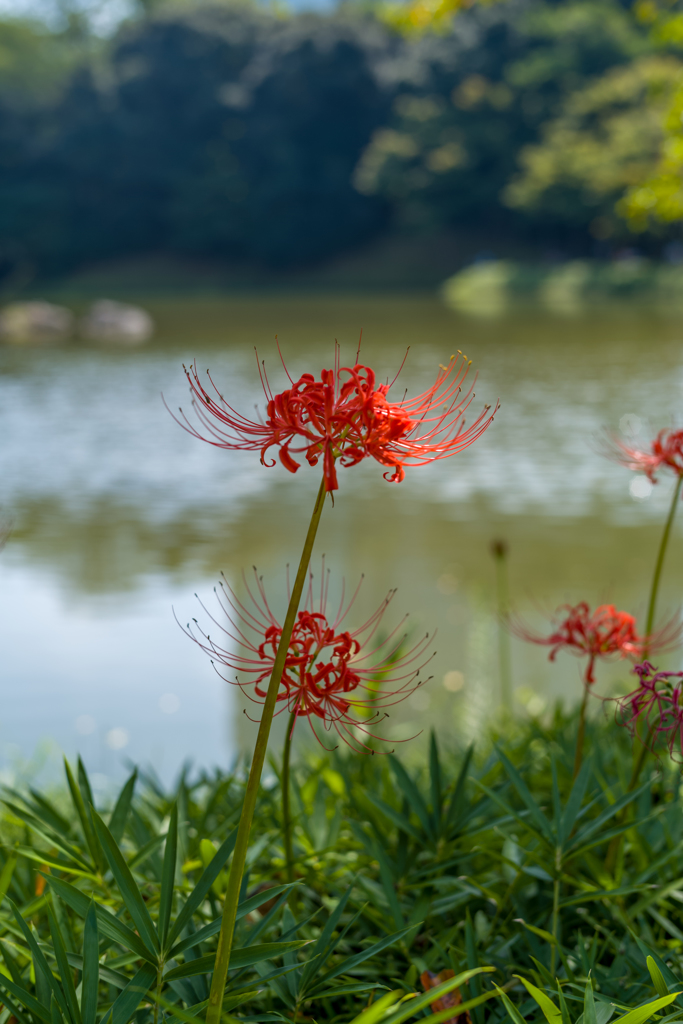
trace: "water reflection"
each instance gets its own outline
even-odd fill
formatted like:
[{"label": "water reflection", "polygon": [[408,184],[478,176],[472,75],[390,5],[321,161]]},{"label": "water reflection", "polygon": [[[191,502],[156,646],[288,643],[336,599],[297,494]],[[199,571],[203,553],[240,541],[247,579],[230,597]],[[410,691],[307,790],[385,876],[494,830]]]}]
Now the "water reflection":
[{"label": "water reflection", "polygon": [[[408,344],[412,348],[400,383],[414,393],[432,383],[437,365],[460,347],[480,371],[476,402],[501,399],[502,407],[492,428],[469,450],[453,459],[410,472],[401,486],[386,484],[376,464],[340,471],[340,494],[324,516],[318,549],[350,581],[367,574],[357,609],[359,623],[397,585],[396,612],[411,611],[415,631],[439,629],[433,682],[397,709],[392,727],[397,738],[419,718],[449,734],[475,730],[495,705],[498,693],[491,538],[502,535],[509,543],[512,598],[532,616],[566,599],[613,600],[642,613],[653,554],[670,492],[600,458],[594,440],[603,426],[646,437],[678,415],[683,381],[683,334],[677,321],[634,308],[563,319],[526,311],[483,322],[458,317],[429,297],[296,297],[272,296],[148,303],[161,329],[147,349],[122,351],[75,344],[58,349],[0,350],[1,503],[14,519],[14,532],[2,557],[3,685],[0,742],[6,762],[50,735],[69,752],[81,748],[106,776],[127,756],[154,759],[168,775],[189,755],[206,764],[229,759],[236,746],[250,743],[251,725],[233,710],[232,697],[173,622],[171,604],[183,620],[197,614],[193,591],[208,599],[219,569],[238,585],[241,569],[256,563],[276,592],[288,560],[295,559],[318,481],[316,472],[261,468],[251,454],[219,452],[181,432],[163,408],[160,392],[175,406],[188,400],[180,363],[195,357],[247,413],[261,399],[252,346],[266,357],[275,387],[283,378],[272,338],[278,333],[292,374],[330,363],[334,336],[352,357],[361,326],[365,357],[382,377],[394,374]],[[513,644],[514,684],[527,702],[578,693],[578,665],[568,659],[549,670],[543,652]],[[677,582],[683,551],[674,543],[662,607],[678,602]],[[179,701],[177,712],[164,712],[158,702],[169,695]],[[610,675],[624,678],[623,664]]]}]

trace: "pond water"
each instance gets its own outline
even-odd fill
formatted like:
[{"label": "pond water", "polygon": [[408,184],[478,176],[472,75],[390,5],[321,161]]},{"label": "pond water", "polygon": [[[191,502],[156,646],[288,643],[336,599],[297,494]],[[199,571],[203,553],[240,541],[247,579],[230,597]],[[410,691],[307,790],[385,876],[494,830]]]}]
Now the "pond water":
[{"label": "pond water", "polygon": [[[363,357],[382,377],[393,376],[410,346],[400,385],[413,393],[432,382],[439,364],[460,348],[479,373],[476,402],[502,401],[495,423],[474,446],[454,458],[409,471],[402,485],[388,484],[374,462],[340,472],[340,491],[324,514],[313,567],[324,552],[334,588],[366,578],[348,623],[360,624],[392,587],[399,587],[386,625],[409,612],[415,636],[436,630],[430,684],[393,710],[385,732],[396,741],[434,725],[446,741],[476,734],[500,704],[493,539],[507,540],[512,603],[531,623],[542,624],[546,613],[565,601],[613,602],[642,616],[659,534],[670,498],[671,480],[653,489],[597,452],[601,429],[639,431],[642,438],[679,419],[683,394],[683,321],[633,306],[562,317],[528,309],[477,320],[449,311],[432,295],[329,296],[268,295],[146,302],[159,328],[149,344],[133,350],[75,342],[54,347],[6,347],[0,350],[0,502],[13,530],[0,558],[1,658],[0,761],[6,772],[38,771],[60,752],[81,752],[100,783],[123,772],[128,760],[150,764],[167,780],[189,759],[202,766],[227,765],[254,737],[240,693],[218,678],[205,655],[184,636],[174,618],[207,620],[194,594],[213,610],[213,587],[221,571],[240,591],[242,570],[257,565],[276,609],[284,608],[284,565],[297,559],[319,480],[317,470],[264,469],[253,454],[215,450],[181,431],[163,406],[189,405],[181,363],[194,359],[247,414],[262,400],[253,348],[266,360],[274,389],[284,385],[274,338],[277,334],[292,376],[331,365],[335,337],[349,363],[363,329]],[[575,700],[580,692],[579,663],[564,655],[550,666],[545,650],[512,641],[512,685],[518,713],[537,713],[556,699]],[[683,556],[681,515],[664,581],[662,612],[677,608]],[[600,672],[602,692],[628,681],[628,664],[618,663]]]}]

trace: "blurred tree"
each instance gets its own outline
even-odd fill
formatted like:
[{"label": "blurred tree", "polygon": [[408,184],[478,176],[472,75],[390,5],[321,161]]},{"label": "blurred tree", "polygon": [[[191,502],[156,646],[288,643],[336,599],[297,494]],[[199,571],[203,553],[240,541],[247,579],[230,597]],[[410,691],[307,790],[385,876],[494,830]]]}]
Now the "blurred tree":
[{"label": "blurred tree", "polygon": [[0,96],[5,105],[9,105],[16,109],[35,105],[53,98],[66,84],[68,77],[82,59],[83,55],[79,47],[62,33],[51,33],[42,22],[25,19],[0,19]]},{"label": "blurred tree", "polygon": [[[632,60],[653,49],[650,41],[620,4],[607,0],[535,5],[530,8],[512,3],[459,15],[448,37],[426,37],[412,46],[423,51],[429,72],[418,89],[402,90],[394,101],[391,119],[375,133],[356,170],[356,186],[367,195],[378,195],[392,202],[397,222],[426,227],[477,222],[500,227],[507,223],[524,232],[531,227],[547,236],[567,230],[585,239],[585,227],[595,216],[593,200],[575,195],[573,212],[545,207],[542,218],[515,215],[500,198],[518,172],[519,153],[535,142],[546,124],[555,124],[575,96],[585,103],[584,91],[609,68],[629,69]],[[517,211],[533,212],[531,203],[513,202]],[[646,88],[634,70],[640,92]]]},{"label": "blurred tree", "polygon": [[[463,12],[447,31],[406,38],[360,12],[284,17],[255,6],[222,0],[209,6],[161,0],[159,8],[126,22],[110,40],[90,34],[85,42],[64,21],[51,31],[29,23],[0,23],[0,275],[13,267],[53,274],[89,261],[154,251],[251,260],[275,266],[292,266],[326,259],[388,227],[428,231],[452,226],[488,225],[492,232],[519,233],[544,245],[591,246],[587,226],[606,212],[618,189],[651,167],[657,144],[657,106],[676,73],[670,59],[651,60],[657,45],[618,0],[512,0]],[[589,187],[592,166],[603,176]],[[655,105],[638,107],[647,95]]]},{"label": "blurred tree", "polygon": [[674,57],[652,55],[613,69],[565,98],[562,112],[543,127],[541,141],[522,150],[520,160],[523,170],[505,189],[505,199],[510,206],[561,222],[590,226],[594,237],[603,238],[625,234],[626,226],[617,216],[615,205],[627,188],[641,182],[655,170],[663,138],[663,115],[683,74],[683,64]]},{"label": "blurred tree", "polygon": [[357,243],[381,226],[385,207],[360,195],[351,183],[352,171],[375,126],[383,120],[388,110],[388,96],[373,65],[386,49],[386,36],[376,25],[308,16],[279,26],[263,43],[239,79],[221,86],[218,129],[196,155],[195,170],[178,185],[173,204],[174,237],[180,246],[223,253],[239,252],[275,265],[308,262]]},{"label": "blurred tree", "polygon": [[381,224],[384,205],[361,196],[351,185],[351,173],[376,124],[386,114],[388,89],[381,82],[377,64],[388,45],[387,31],[373,24],[309,17],[287,21],[251,8],[225,5],[190,11],[172,8],[124,28],[108,62],[97,74],[86,67],[74,75],[62,98],[44,113],[41,127],[15,151],[0,178],[0,197],[15,211],[0,224],[6,238],[50,270],[88,260],[153,249],[179,250],[229,257],[246,256],[281,266],[319,259],[360,241]]}]

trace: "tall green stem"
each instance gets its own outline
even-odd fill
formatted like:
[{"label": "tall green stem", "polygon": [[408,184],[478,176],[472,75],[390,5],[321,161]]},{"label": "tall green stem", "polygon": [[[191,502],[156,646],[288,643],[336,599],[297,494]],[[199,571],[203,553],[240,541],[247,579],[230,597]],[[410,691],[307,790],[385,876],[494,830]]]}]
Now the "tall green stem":
[{"label": "tall green stem", "polygon": [[[651,637],[655,622],[656,606],[662,571],[683,483],[683,477],[679,476],[673,492],[671,504],[660,542],[653,577],[648,606],[645,629],[645,642],[643,652],[643,661],[648,659]],[[647,756],[650,732],[635,757],[633,771],[628,791],[632,791],[636,785]]]},{"label": "tall green stem", "polygon": [[511,671],[510,638],[508,625],[509,617],[509,594],[507,570],[507,544],[503,541],[494,541],[491,546],[491,550],[494,557],[496,568],[496,580],[498,627],[498,646],[501,693],[501,703],[505,713],[510,713],[512,709],[512,686]]},{"label": "tall green stem", "polygon": [[590,684],[584,679],[584,692],[580,709],[573,773],[573,779],[576,779],[581,768],[582,762],[585,737],[585,729],[586,713]]},{"label": "tall green stem", "polygon": [[293,732],[297,714],[293,710],[288,721],[283,754],[281,786],[282,792],[283,827],[283,837],[286,863],[287,881],[291,883],[294,879],[294,862],[292,840],[290,801],[290,760]]},{"label": "tall green stem", "polygon": [[275,705],[289,645],[326,496],[325,483],[323,478],[316,500],[291,596],[269,683],[246,788],[224,903],[223,914],[207,1011],[206,1024],[216,1024],[220,1021],[223,997],[228,971],[239,896],[247,853],[250,833]]},{"label": "tall green stem", "polygon": [[153,1018],[154,1024],[157,1024],[159,1015],[159,1010],[161,995],[163,980],[163,967],[159,966],[157,974],[156,998],[154,1003]]},{"label": "tall green stem", "polygon": [[[654,627],[657,599],[663,567],[683,482],[683,477],[679,476],[672,495],[671,505],[661,538],[656,560],[648,605],[645,629],[645,642],[643,652],[643,660],[648,660],[651,635]],[[648,754],[653,731],[653,727],[649,727],[639,746],[635,753],[632,772],[627,792],[632,792],[636,787]],[[608,849],[605,862],[609,871],[614,869],[624,837],[624,833],[612,839]],[[628,812],[625,808],[618,817],[618,822],[622,822]]]},{"label": "tall green stem", "polygon": [[654,725],[648,728],[646,736],[641,740],[640,749],[637,755],[634,759],[634,765],[627,792],[631,792],[636,788],[644,763],[650,750],[649,743],[651,742],[654,729]]},{"label": "tall green stem", "polygon": [[683,482],[683,477],[679,476],[673,493],[671,505],[660,543],[651,588],[646,619],[645,634],[645,645],[642,659],[646,661],[649,653],[649,645],[655,619],[656,605],[663,566]]},{"label": "tall green stem", "polygon": [[555,973],[558,941],[559,915],[560,889],[560,874],[562,866],[562,847],[557,847],[555,853],[555,877],[553,887],[553,904],[551,930],[554,942],[551,948],[551,964],[550,968],[551,974],[554,978]]}]

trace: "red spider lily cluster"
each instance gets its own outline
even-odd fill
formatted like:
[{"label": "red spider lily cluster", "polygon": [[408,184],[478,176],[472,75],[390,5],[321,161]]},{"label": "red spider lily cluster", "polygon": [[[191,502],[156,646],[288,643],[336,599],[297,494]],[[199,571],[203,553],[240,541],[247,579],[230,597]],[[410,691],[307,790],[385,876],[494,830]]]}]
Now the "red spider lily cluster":
[{"label": "red spider lily cluster", "polygon": [[628,468],[636,472],[643,472],[653,484],[657,482],[657,473],[663,468],[671,469],[678,477],[683,477],[683,430],[665,429],[660,431],[648,449],[632,447],[616,437],[612,437],[613,447],[610,454]]},{"label": "red spider lily cluster", "polygon": [[[396,591],[392,591],[366,623],[354,631],[344,630],[341,626],[358,594],[358,587],[347,604],[343,590],[336,613],[328,618],[329,574],[323,572],[319,590],[310,579],[302,609],[298,613],[287,652],[275,714],[287,711],[297,718],[306,718],[317,740],[321,742],[316,726],[335,733],[356,751],[373,750],[366,741],[383,739],[373,731],[380,720],[389,716],[381,710],[402,701],[426,681],[419,674],[431,657],[425,657],[430,635],[426,635],[409,651],[402,651],[407,637],[400,631],[405,620],[383,639],[376,638],[381,621]],[[222,636],[219,644],[196,624],[187,627],[188,633],[215,663],[239,673],[235,679],[219,675],[237,686],[255,703],[263,704],[283,629],[270,608],[262,580],[255,572],[255,592],[244,579],[248,600],[244,605],[225,580],[216,592],[225,620],[209,615]],[[235,645],[245,653],[236,653]]]},{"label": "red spider lily cluster", "polygon": [[639,686],[632,692],[618,700],[617,721],[627,727],[653,750],[665,745],[673,759],[683,762],[683,672],[659,672],[648,660],[634,667],[634,672],[639,676]]},{"label": "red spider lily cluster", "polygon": [[306,372],[295,382],[287,373],[292,387],[274,395],[264,370],[258,366],[267,403],[265,419],[254,422],[236,411],[224,398],[207,372],[209,388],[201,382],[195,365],[185,370],[200,428],[193,426],[181,410],[182,426],[196,437],[220,448],[260,451],[262,465],[274,466],[276,461],[268,458],[270,449],[277,446],[281,464],[293,474],[301,467],[295,456],[303,456],[312,467],[322,459],[326,491],[337,490],[336,461],[348,468],[370,457],[389,470],[384,477],[394,483],[404,480],[406,465],[419,466],[454,454],[470,446],[492,422],[496,410],[487,405],[468,428],[463,417],[474,397],[473,385],[463,391],[470,364],[460,353],[441,368],[433,386],[413,399],[391,402],[387,397],[392,384],[378,384],[374,370],[357,362],[353,367],[340,367],[338,347],[333,370],[322,370],[319,380]]},{"label": "red spider lily cluster", "polygon": [[616,609],[615,605],[600,605],[591,613],[589,605],[584,601],[574,606],[563,606],[555,613],[555,630],[548,636],[537,634],[518,624],[513,627],[518,636],[530,642],[551,647],[549,659],[554,660],[561,649],[578,656],[588,658],[584,680],[587,685],[595,683],[594,668],[596,660],[615,655],[622,657],[641,657],[646,641],[636,632],[636,620],[632,615]]}]

